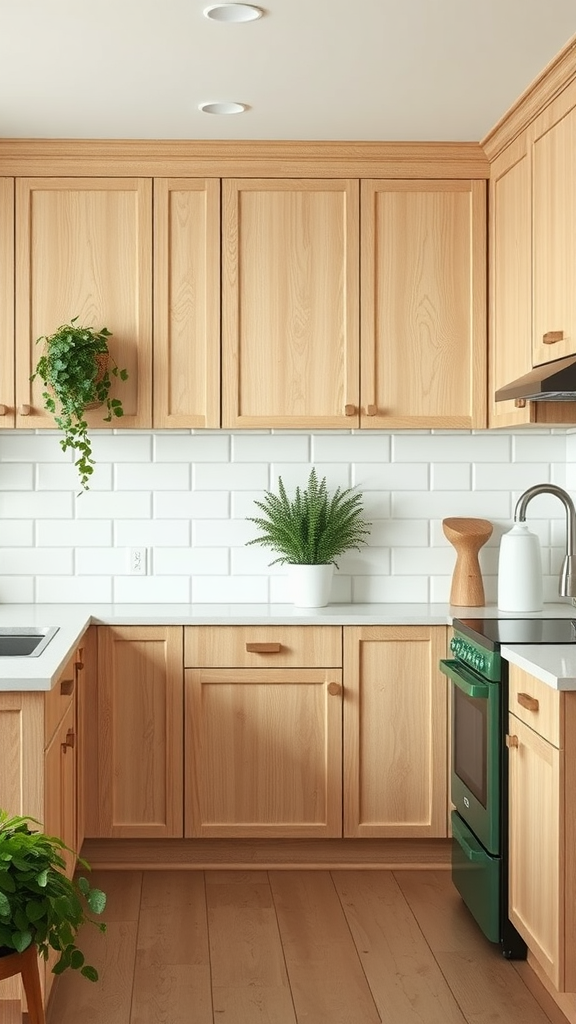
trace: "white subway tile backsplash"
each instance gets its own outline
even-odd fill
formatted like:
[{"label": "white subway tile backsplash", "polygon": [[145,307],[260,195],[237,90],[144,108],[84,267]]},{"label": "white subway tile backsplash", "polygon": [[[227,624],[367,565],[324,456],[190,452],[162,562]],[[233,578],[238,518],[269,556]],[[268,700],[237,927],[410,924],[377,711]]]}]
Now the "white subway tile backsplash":
[{"label": "white subway tile backsplash", "polygon": [[113,600],[112,593],[112,578],[103,576],[93,577],[67,576],[38,576],[36,580],[36,602],[50,604],[73,603],[109,603]]},{"label": "white subway tile backsplash", "polygon": [[230,437],[227,433],[217,434],[195,434],[187,433],[183,435],[167,432],[154,435],[154,459],[158,462],[186,462],[191,465],[197,462],[228,462],[230,458]]},{"label": "white subway tile backsplash", "polygon": [[153,558],[154,575],[188,575],[192,576],[201,575],[228,575],[230,570],[229,550],[225,547],[205,548],[168,548],[156,549]]},{"label": "white subway tile backsplash", "polygon": [[109,431],[105,432],[92,431],[91,436],[94,461],[98,464],[108,462],[115,464],[123,462],[149,462],[152,457],[152,436],[144,432],[137,433],[120,431],[113,433]]},{"label": "white subway tile backsplash", "polygon": [[[34,524],[33,520],[16,520],[4,519],[0,521],[0,534],[2,542],[5,546],[31,546],[34,542]],[[1,566],[0,568],[0,577],[1,575]]]},{"label": "white subway tile backsplash", "polygon": [[32,490],[34,486],[34,465],[31,463],[6,463],[0,466],[0,491],[28,490]]},{"label": "white subway tile backsplash", "polygon": [[472,465],[469,463],[435,463],[431,463],[430,470],[431,475],[430,484],[432,490],[470,490],[472,485]]},{"label": "white subway tile backsplash", "polygon": [[515,490],[524,491],[535,483],[549,483],[550,468],[548,464],[539,463],[535,464],[521,463],[501,464],[479,463],[473,465],[473,484],[474,490],[487,491],[502,490],[506,491]]},{"label": "white subway tile backsplash", "polygon": [[182,463],[142,463],[138,464],[122,463],[115,466],[115,489],[119,491],[134,491],[138,490],[149,491],[190,491],[190,465]]},{"label": "white subway tile backsplash", "polygon": [[[40,491],[69,491],[80,492],[80,486],[78,470],[73,464],[46,463],[38,463],[36,470],[36,488]],[[113,466],[109,463],[98,462],[95,466],[89,481],[89,490],[103,490],[108,491],[112,490],[113,472]]]},{"label": "white subway tile backsplash", "polygon": [[101,492],[89,491],[80,495],[76,500],[75,510],[77,518],[100,519],[146,519],[151,517],[152,511],[152,494],[146,491],[124,492]]},{"label": "white subway tile backsplash", "polygon": [[511,438],[508,434],[492,433],[471,435],[466,433],[415,435],[411,432],[395,435],[392,439],[392,461],[423,462],[477,462],[481,461],[494,462],[509,462],[511,455]]},{"label": "white subway tile backsplash", "polygon": [[310,458],[310,440],[308,434],[295,434],[255,435],[243,433],[232,436],[232,462],[290,462],[307,463]]},{"label": "white subway tile backsplash", "polygon": [[348,436],[319,434],[312,435],[312,451],[311,458],[314,463],[341,462],[345,460],[351,463],[381,463],[390,461],[390,435],[377,433],[364,434],[357,432]]},{"label": "white subway tile backsplash", "polygon": [[[487,518],[495,525],[492,537],[479,553],[487,601],[496,600],[499,541],[510,527],[520,493],[535,483],[551,481],[576,492],[576,433],[543,428],[535,432],[402,431],[180,431],[98,430],[92,433],[96,464],[90,490],[81,494],[71,452],[61,453],[58,431],[6,431],[0,434],[0,595],[2,601],[205,603],[291,602],[285,567],[268,565],[275,553],[246,541],[257,535],[257,527],[247,519],[261,514],[254,503],[282,477],[289,494],[306,485],[312,464],[330,487],[358,487],[363,497],[364,516],[373,524],[367,545],[342,555],[334,577],[331,602],[405,602],[448,601],[456,554],[442,531],[442,519],[453,515]],[[557,599],[558,573],[565,547],[565,512],[555,497],[539,496],[528,506],[528,523],[541,539],[546,600]],[[148,548],[148,576],[129,576],[128,550],[135,545]]]},{"label": "white subway tile backsplash", "polygon": [[0,552],[0,575],[21,575],[25,574],[42,575],[70,575],[73,571],[73,555],[72,548],[67,549],[61,548],[52,549],[48,548],[9,548],[1,547]]},{"label": "white subway tile backsplash", "polygon": [[260,603],[268,601],[268,576],[251,576],[225,577],[217,576],[213,577],[203,576],[192,578],[192,601],[203,603]]},{"label": "white subway tile backsplash", "polygon": [[364,492],[375,491],[392,492],[398,490],[406,490],[427,491],[429,484],[429,466],[425,463],[396,464],[392,463],[382,464],[360,464],[354,467],[354,485]]},{"label": "white subway tile backsplash", "polygon": [[[160,519],[148,520],[120,520],[109,524],[111,532],[113,525],[114,541],[117,546],[173,547],[182,547],[189,546],[191,539],[191,526],[190,519],[180,519],[170,518],[168,522]],[[172,506],[172,515],[175,510]]]},{"label": "white subway tile backsplash", "polygon": [[50,519],[62,519],[71,518],[73,514],[73,493],[29,491],[31,492],[0,492],[0,521],[4,519],[19,518],[33,520],[41,518]]},{"label": "white subway tile backsplash", "polygon": [[227,491],[214,491],[194,492],[156,492],[153,496],[153,515],[156,520],[168,520],[186,518],[191,519],[227,519],[230,514],[230,497]]},{"label": "white subway tile backsplash", "polygon": [[213,522],[206,520],[198,520],[193,523],[193,544],[199,547],[214,547],[218,546],[231,547],[239,547],[258,534],[258,530],[255,524],[242,520],[220,520]]},{"label": "white subway tile backsplash", "polygon": [[531,430],[524,433],[520,433],[512,437],[512,461],[534,463],[534,462],[547,463],[553,462],[564,463],[567,457],[567,435],[563,434],[534,434]]},{"label": "white subway tile backsplash", "polygon": [[269,475],[268,464],[263,461],[262,463],[247,463],[227,464],[224,472],[222,465],[205,463],[195,464],[193,470],[193,486],[195,490],[244,490],[267,489],[269,481]]},{"label": "white subway tile backsplash", "polygon": [[186,576],[148,576],[144,577],[130,576],[118,576],[113,578],[113,601],[117,603],[190,603],[190,578]]},{"label": "white subway tile backsplash", "polygon": [[75,554],[75,571],[78,576],[111,576],[129,574],[129,552],[127,548],[112,548],[106,549],[77,547]]},{"label": "white subway tile backsplash", "polygon": [[[108,547],[112,545],[113,539],[112,520],[87,520],[69,519],[60,521],[38,519],[36,523],[36,542],[38,546],[43,547],[57,546],[62,547],[77,547],[81,546],[100,547]],[[5,524],[3,522],[0,529],[4,530]]]}]

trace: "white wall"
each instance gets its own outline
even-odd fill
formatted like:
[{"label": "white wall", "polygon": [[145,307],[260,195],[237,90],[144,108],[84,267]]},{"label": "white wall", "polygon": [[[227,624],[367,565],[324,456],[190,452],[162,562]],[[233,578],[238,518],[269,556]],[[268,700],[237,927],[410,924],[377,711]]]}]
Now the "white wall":
[{"label": "white wall", "polygon": [[[333,602],[447,602],[456,553],[442,533],[441,518],[460,515],[487,518],[495,524],[492,538],[480,554],[487,601],[495,601],[499,538],[511,524],[515,503],[522,491],[536,483],[551,482],[576,490],[576,474],[571,467],[576,453],[576,436],[561,430],[515,433],[493,432],[270,432],[102,431],[92,433],[96,466],[91,490],[78,496],[77,476],[70,453],[62,454],[57,432],[0,431],[0,602],[283,602],[289,600],[283,567],[268,568],[271,556],[262,548],[244,546],[256,530],[245,518],[258,513],[252,501],[274,486],[280,473],[288,489],[306,483],[312,462],[331,487],[357,485],[364,491],[365,512],[373,523],[369,547],[342,557],[333,588]],[[557,598],[557,578],[565,544],[564,509],[558,500],[544,495],[532,501],[527,515],[542,544],[546,601]],[[127,548],[140,545],[148,548],[150,571],[147,577],[128,576]]]}]

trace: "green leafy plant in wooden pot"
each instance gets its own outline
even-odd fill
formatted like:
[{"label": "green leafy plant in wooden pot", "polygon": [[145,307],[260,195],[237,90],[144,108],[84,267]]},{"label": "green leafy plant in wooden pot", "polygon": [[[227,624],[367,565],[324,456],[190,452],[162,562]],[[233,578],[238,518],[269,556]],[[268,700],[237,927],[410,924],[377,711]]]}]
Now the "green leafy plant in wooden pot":
[{"label": "green leafy plant in wooden pot", "polygon": [[338,567],[336,559],[350,549],[360,549],[370,531],[371,524],[363,518],[362,494],[350,488],[337,488],[333,494],[329,494],[325,476],[320,483],[313,467],[305,488],[297,486],[294,497],[289,497],[280,476],[278,482],[278,494],[266,490],[263,501],[256,500],[255,505],[263,512],[262,516],[247,518],[261,530],[261,535],[248,541],[248,545],[257,544],[269,548],[278,555],[270,564],[289,564],[295,604],[305,607],[319,607],[328,604],[334,566]]},{"label": "green leafy plant in wooden pot", "polygon": [[54,334],[40,337],[36,341],[44,346],[31,380],[40,377],[46,389],[43,393],[44,408],[53,415],[57,426],[65,433],[60,443],[63,450],[72,449],[79,455],[75,462],[80,478],[81,487],[87,490],[94,463],[85,412],[102,404],[106,413],[102,421],[111,422],[113,418],[123,416],[122,400],[110,397],[113,376],[125,382],[128,376],[127,370],[119,368],[109,351],[107,340],[112,334],[105,326],[98,330],[92,327],[78,325],[76,316],[69,324],[61,325]]},{"label": "green leafy plant in wooden pot", "polygon": [[[85,962],[84,955],[76,944],[76,932],[87,921],[105,932],[106,924],[94,920],[92,914],[100,915],[105,909],[106,897],[102,891],[91,887],[85,877],[70,879],[64,874],[65,864],[62,853],[69,849],[62,840],[32,829],[29,823],[36,820],[17,816],[10,817],[5,811],[0,811],[0,956],[24,952],[33,942],[45,960],[51,948],[60,953],[52,972],[57,975],[70,968],[79,970],[82,975],[95,982],[98,978],[97,970]],[[88,864],[80,859],[79,864],[88,870]]]}]

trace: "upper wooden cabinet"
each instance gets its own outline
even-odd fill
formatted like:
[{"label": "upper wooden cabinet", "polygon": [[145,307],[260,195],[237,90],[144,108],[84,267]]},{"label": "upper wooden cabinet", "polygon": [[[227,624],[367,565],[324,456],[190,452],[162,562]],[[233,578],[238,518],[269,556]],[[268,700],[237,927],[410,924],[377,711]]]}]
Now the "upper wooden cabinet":
[{"label": "upper wooden cabinet", "polygon": [[14,347],[13,343],[14,331],[14,180],[10,178],[0,178],[0,353],[0,428],[14,427]]},{"label": "upper wooden cabinet", "polygon": [[531,127],[533,170],[533,242],[534,298],[533,362],[536,366],[576,352],[576,291],[574,284],[576,277],[576,82],[568,88],[536,119]]},{"label": "upper wooden cabinet", "polygon": [[223,180],[223,278],[222,282],[223,352],[223,427],[350,427],[358,425],[359,378],[358,328],[359,288],[358,238],[359,226],[359,188],[357,180],[237,179]]},{"label": "upper wooden cabinet", "polygon": [[366,180],[362,182],[361,317],[361,426],[376,428],[478,428],[486,426],[486,190],[484,181],[400,180]]},{"label": "upper wooden cabinet", "polygon": [[[53,426],[53,418],[43,410],[42,381],[29,382],[41,351],[36,342],[40,336],[50,334],[73,317],[96,327],[107,326],[113,334],[109,345],[118,365],[128,369],[129,379],[120,386],[125,417],[113,426],[135,427],[151,425],[152,283],[152,181],[141,178],[80,178],[23,178],[16,181],[16,426],[30,428]],[[102,426],[102,411],[89,412],[88,421],[94,427]]]},{"label": "upper wooden cabinet", "polygon": [[489,238],[490,304],[489,395],[489,425],[493,427],[506,427],[529,422],[538,413],[535,403],[525,403],[519,407],[513,400],[495,402],[495,391],[529,372],[532,367],[531,343],[532,331],[531,232],[531,169],[527,134],[523,132],[493,163],[491,169]]},{"label": "upper wooden cabinet", "polygon": [[155,427],[218,427],[220,423],[220,181],[216,179],[161,179],[154,180],[154,309],[153,422]]}]

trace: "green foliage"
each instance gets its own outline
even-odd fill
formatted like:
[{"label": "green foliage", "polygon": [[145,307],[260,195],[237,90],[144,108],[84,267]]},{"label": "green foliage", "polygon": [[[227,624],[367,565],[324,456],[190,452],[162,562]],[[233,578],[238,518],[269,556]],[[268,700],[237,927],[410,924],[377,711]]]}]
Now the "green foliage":
[{"label": "green foliage", "polygon": [[[36,820],[19,817],[11,817],[4,811],[0,811],[0,948],[22,952],[34,942],[40,953],[46,960],[50,948],[59,951],[61,955],[52,970],[57,975],[69,968],[79,970],[82,975],[93,981],[98,980],[98,973],[94,967],[85,963],[84,956],[75,943],[76,932],[83,923],[90,922],[104,932],[106,928],[104,923],[94,921],[90,913],[101,914],[105,908],[107,896],[100,890],[91,888],[85,877],[69,880],[63,872],[65,862],[62,853],[69,849],[59,837],[51,837],[31,829],[28,822]],[[81,864],[86,870],[90,867],[82,859]]]},{"label": "green foliage", "polygon": [[269,564],[333,564],[337,566],[336,558],[351,548],[360,549],[360,545],[366,543],[365,536],[369,534],[370,524],[363,519],[362,496],[348,488],[342,490],[339,486],[331,497],[328,493],[325,476],[319,484],[316,472],[312,467],[306,489],[297,488],[293,500],[288,497],[281,477],[279,477],[278,495],[266,490],[263,501],[255,501],[256,506],[263,512],[265,517],[248,517],[248,521],[255,523],[263,534],[247,542],[248,545],[257,544],[270,548],[280,556]]},{"label": "green foliage", "polygon": [[104,422],[111,422],[113,417],[123,417],[122,401],[108,397],[112,383],[111,375],[125,381],[128,376],[126,369],[120,369],[109,354],[107,340],[112,334],[105,326],[99,331],[91,327],[81,327],[76,324],[77,316],[70,323],[60,326],[53,335],[40,337],[36,343],[44,343],[45,351],[38,361],[32,380],[39,376],[47,390],[43,392],[44,408],[54,415],[55,423],[65,434],[60,443],[63,451],[72,448],[79,454],[75,464],[79,472],[82,489],[87,489],[94,463],[85,414],[86,407],[94,403],[103,404],[107,413],[103,418]]}]

